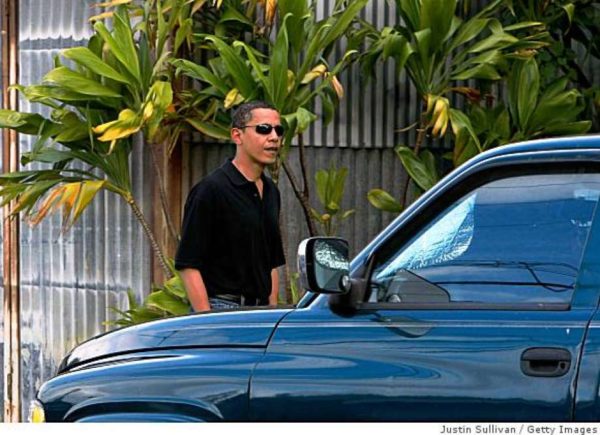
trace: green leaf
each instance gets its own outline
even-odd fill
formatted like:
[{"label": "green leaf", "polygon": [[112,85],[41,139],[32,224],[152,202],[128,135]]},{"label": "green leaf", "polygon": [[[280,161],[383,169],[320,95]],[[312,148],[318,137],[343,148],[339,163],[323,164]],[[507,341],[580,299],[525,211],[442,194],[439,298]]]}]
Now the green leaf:
[{"label": "green leaf", "polygon": [[317,119],[317,116],[301,106],[296,112],[297,123],[298,121],[297,127],[296,134],[300,134],[307,130],[310,125]]},{"label": "green leaf", "polygon": [[572,24],[574,15],[575,13],[575,7],[574,3],[569,3],[567,4],[562,6],[562,7],[565,11],[567,15],[569,22],[570,26]]},{"label": "green leaf", "polygon": [[215,36],[208,36],[206,39],[214,43],[214,44],[222,58],[223,62],[229,73],[232,77],[236,84],[236,86],[241,92],[245,99],[249,100],[253,98],[256,92],[256,84],[248,67],[240,57],[239,54],[223,41]]},{"label": "green leaf", "polygon": [[139,61],[132,32],[128,13],[125,6],[119,6],[113,17],[114,35],[114,39],[117,43],[121,52],[124,54],[127,61],[124,65],[127,69],[138,81],[141,85],[141,76],[139,66]]},{"label": "green leaf", "polygon": [[193,19],[189,18],[183,21],[177,30],[174,44],[173,49],[173,53],[177,53],[184,41],[189,40],[193,30]]},{"label": "green leaf", "polygon": [[520,40],[515,37],[506,33],[501,34],[493,34],[486,38],[478,42],[468,49],[466,53],[480,53],[487,50],[494,49],[501,49],[509,46]]},{"label": "green leaf", "polygon": [[146,305],[149,307],[153,307],[167,312],[172,315],[184,315],[190,313],[190,306],[178,298],[164,291],[160,290],[150,294],[146,300]]},{"label": "green leaf", "polygon": [[253,28],[253,22],[248,19],[245,15],[240,12],[234,7],[227,7],[222,14],[219,20],[219,23],[231,22],[235,22],[243,25],[243,26]]},{"label": "green leaf", "polygon": [[187,298],[187,293],[184,286],[183,282],[179,276],[174,276],[164,283],[164,289],[168,292],[180,298],[185,299]]},{"label": "green leaf", "polygon": [[186,121],[196,129],[206,135],[213,138],[223,140],[230,140],[230,135],[229,130],[215,124],[206,122],[193,118],[186,118]]},{"label": "green leaf", "polygon": [[427,190],[434,186],[437,181],[437,174],[431,171],[430,167],[416,155],[414,153],[410,148],[403,146],[398,146],[395,150],[401,161],[405,169],[413,181],[422,189],[426,191]]},{"label": "green leaf", "polygon": [[342,215],[341,214],[340,220],[342,220],[346,219],[352,215],[357,211],[353,209],[345,211]]},{"label": "green leaf", "polygon": [[94,25],[94,29],[102,38],[110,49],[110,53],[115,57],[122,66],[138,83],[142,83],[137,56],[130,58],[128,54],[127,44],[113,37],[102,21],[97,21]]},{"label": "green leaf", "polygon": [[139,305],[136,300],[135,294],[134,293],[132,289],[128,289],[127,292],[127,297],[130,310],[131,309],[135,309],[140,306]]},{"label": "green leaf", "polygon": [[[468,116],[463,112],[457,109],[450,108],[449,111],[449,117],[452,129],[457,141],[456,147],[462,148],[470,139],[473,143],[480,152],[482,151],[478,137],[474,129]],[[457,163],[455,159],[455,164],[458,166],[461,162]]]},{"label": "green leaf", "polygon": [[317,27],[317,28],[313,35],[309,38],[310,42],[307,49],[306,48],[304,59],[301,67],[297,74],[297,77],[303,78],[308,72],[314,66],[321,61],[319,54],[325,47],[320,43],[324,37],[323,35],[331,26],[331,24],[326,22],[322,25]]},{"label": "green leaf", "polygon": [[68,90],[93,97],[122,98],[122,95],[105,86],[81,74],[71,70],[66,67],[60,67],[52,70],[44,76],[44,81],[61,86]]},{"label": "green leaf", "polygon": [[421,0],[420,19],[420,28],[424,29],[428,28],[432,30],[430,45],[430,49],[432,53],[438,51],[449,32],[451,28],[453,17],[454,19],[457,0]]},{"label": "green leaf", "polygon": [[402,205],[396,200],[388,193],[381,189],[373,189],[369,191],[367,196],[370,203],[375,207],[379,209],[384,211],[396,213],[400,213],[403,209]]},{"label": "green leaf", "polygon": [[363,8],[367,4],[368,0],[354,0],[345,8],[341,14],[331,17],[333,26],[328,27],[321,43],[322,48],[328,47],[331,44],[339,39],[354,19]]},{"label": "green leaf", "polygon": [[61,102],[65,102],[71,104],[75,102],[89,102],[90,100],[89,96],[81,94],[77,92],[56,86],[40,85],[33,85],[24,87],[17,85],[16,87],[25,97],[28,101],[35,102],[43,102],[48,99],[57,100]]},{"label": "green leaf", "polygon": [[453,50],[458,47],[472,40],[478,36],[483,30],[487,28],[490,19],[484,19],[476,18],[468,21],[462,24],[452,42],[448,50]]},{"label": "green leaf", "polygon": [[551,136],[556,135],[558,136],[563,135],[574,135],[583,134],[588,132],[592,126],[592,121],[579,121],[575,122],[561,124],[551,125],[547,126],[544,130],[544,133]]},{"label": "green leaf", "polygon": [[37,152],[23,153],[21,157],[21,161],[24,166],[32,162],[47,163],[53,164],[73,159],[74,155],[68,151],[64,151],[52,148],[45,148]]},{"label": "green leaf", "polygon": [[73,209],[73,215],[71,225],[74,224],[81,215],[85,209],[91,202],[92,200],[99,191],[106,186],[107,182],[106,180],[100,180],[96,181],[86,181],[82,182],[82,186]]},{"label": "green leaf", "polygon": [[187,76],[210,84],[219,90],[225,96],[229,90],[229,89],[226,83],[222,78],[220,79],[207,68],[185,59],[176,59],[170,62],[175,66],[177,74],[183,73]]},{"label": "green leaf", "polygon": [[150,307],[139,307],[128,311],[130,315],[132,320],[132,324],[137,324],[159,319],[165,317],[162,313],[154,308]]},{"label": "green leaf", "polygon": [[540,86],[540,79],[537,64],[534,59],[528,59],[527,61],[516,61],[508,81],[508,93],[509,109],[513,118],[521,131],[527,131],[529,120],[533,113],[537,104],[537,100]]},{"label": "green leaf", "polygon": [[316,171],[315,178],[317,195],[321,204],[326,205],[328,201],[327,188],[329,180],[329,174],[326,170],[323,169]]},{"label": "green leaf", "polygon": [[240,46],[244,49],[253,68],[254,72],[263,86],[265,92],[267,96],[270,101],[274,101],[274,98],[270,84],[270,82],[265,75],[263,71],[268,70],[267,66],[259,62],[254,52],[254,49],[248,45],[239,41],[234,42],[234,47]]},{"label": "green leaf", "polygon": [[502,79],[502,76],[498,72],[494,66],[487,64],[480,64],[468,69],[461,72],[455,75],[451,76],[452,80],[462,80],[477,79],[497,81]]},{"label": "green leaf", "polygon": [[278,7],[280,18],[290,15],[287,22],[288,37],[289,37],[291,46],[295,53],[299,53],[306,42],[304,24],[305,19],[309,16],[310,12],[307,0],[279,0],[277,7]]},{"label": "green leaf", "polygon": [[47,123],[55,125],[38,114],[12,111],[13,110],[0,109],[0,128],[6,128],[15,130],[20,133],[35,135],[39,134],[42,124]]},{"label": "green leaf", "polygon": [[74,61],[80,65],[95,73],[122,83],[129,84],[129,81],[86,47],[76,47],[67,49],[62,52],[63,56]]},{"label": "green leaf", "polygon": [[275,43],[271,52],[270,70],[268,79],[271,97],[273,98],[273,103],[278,110],[282,111],[287,96],[288,74],[288,54],[289,44],[287,30],[287,21],[289,15],[284,18],[279,30]]},{"label": "green leaf", "polygon": [[325,94],[321,94],[321,99],[322,109],[323,123],[326,127],[333,120],[335,113],[335,103],[333,102],[333,98],[331,98]]},{"label": "green leaf", "polygon": [[421,5],[418,0],[398,0],[397,3],[399,11],[409,27],[412,32],[415,32],[420,29],[420,15]]},{"label": "green leaf", "polygon": [[544,94],[531,117],[529,122],[530,130],[534,130],[543,127],[559,124],[564,122],[575,121],[580,110],[577,110],[577,102],[581,95],[576,89],[551,95]]}]

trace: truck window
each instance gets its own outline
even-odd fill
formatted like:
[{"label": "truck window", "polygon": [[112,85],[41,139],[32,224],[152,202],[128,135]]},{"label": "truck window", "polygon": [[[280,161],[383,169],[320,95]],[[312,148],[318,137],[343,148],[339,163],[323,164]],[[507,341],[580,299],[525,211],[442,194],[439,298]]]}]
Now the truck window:
[{"label": "truck window", "polygon": [[370,303],[467,303],[502,304],[569,303],[572,297],[585,246],[600,195],[600,174],[586,173],[562,174],[528,175],[499,179],[484,185],[465,195],[428,223],[397,251],[385,258],[376,258],[371,280]]}]

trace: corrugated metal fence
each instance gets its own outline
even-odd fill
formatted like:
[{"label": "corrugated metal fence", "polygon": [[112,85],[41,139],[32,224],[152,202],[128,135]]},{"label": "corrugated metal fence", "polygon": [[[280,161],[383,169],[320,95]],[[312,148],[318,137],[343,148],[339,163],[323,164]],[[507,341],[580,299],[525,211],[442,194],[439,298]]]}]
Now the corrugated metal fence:
[{"label": "corrugated metal fence", "polygon": [[[139,300],[150,290],[150,250],[140,227],[125,203],[113,194],[101,193],[75,226],[68,233],[62,233],[61,215],[53,216],[34,228],[23,222],[21,228],[21,311],[22,361],[21,368],[23,413],[42,382],[55,374],[58,363],[73,346],[108,329],[104,322],[116,319],[110,307],[126,307],[126,289],[133,288]],[[53,59],[62,48],[84,44],[91,34],[88,18],[99,11],[90,7],[96,0],[21,0],[19,4],[20,11],[19,60],[21,85],[40,83],[45,73],[53,68]],[[150,178],[151,168],[144,156],[142,143],[137,143],[132,154],[132,167],[135,194],[146,212],[150,211],[151,190],[146,180]],[[48,116],[47,108],[20,100],[21,111],[38,111]],[[20,135],[20,153],[29,151],[34,141],[31,136]]]}]

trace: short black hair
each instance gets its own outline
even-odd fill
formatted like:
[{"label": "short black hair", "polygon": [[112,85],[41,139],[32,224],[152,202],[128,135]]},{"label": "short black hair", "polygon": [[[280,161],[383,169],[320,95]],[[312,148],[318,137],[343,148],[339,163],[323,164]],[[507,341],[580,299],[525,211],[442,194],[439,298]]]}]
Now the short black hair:
[{"label": "short black hair", "polygon": [[277,111],[277,109],[268,103],[264,101],[257,100],[255,101],[247,102],[242,104],[233,112],[232,117],[232,122],[231,124],[232,128],[241,128],[247,124],[252,118],[252,111],[256,109],[268,109]]}]

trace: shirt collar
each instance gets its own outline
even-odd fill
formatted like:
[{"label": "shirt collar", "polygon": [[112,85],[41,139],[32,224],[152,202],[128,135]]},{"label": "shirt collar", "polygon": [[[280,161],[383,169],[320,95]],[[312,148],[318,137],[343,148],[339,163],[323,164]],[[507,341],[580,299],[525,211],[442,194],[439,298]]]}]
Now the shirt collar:
[{"label": "shirt collar", "polygon": [[[254,183],[246,178],[233,164],[231,157],[223,164],[222,168],[225,174],[232,183],[237,186],[254,185]],[[265,176],[264,171],[261,175],[261,179],[265,182]]]}]

